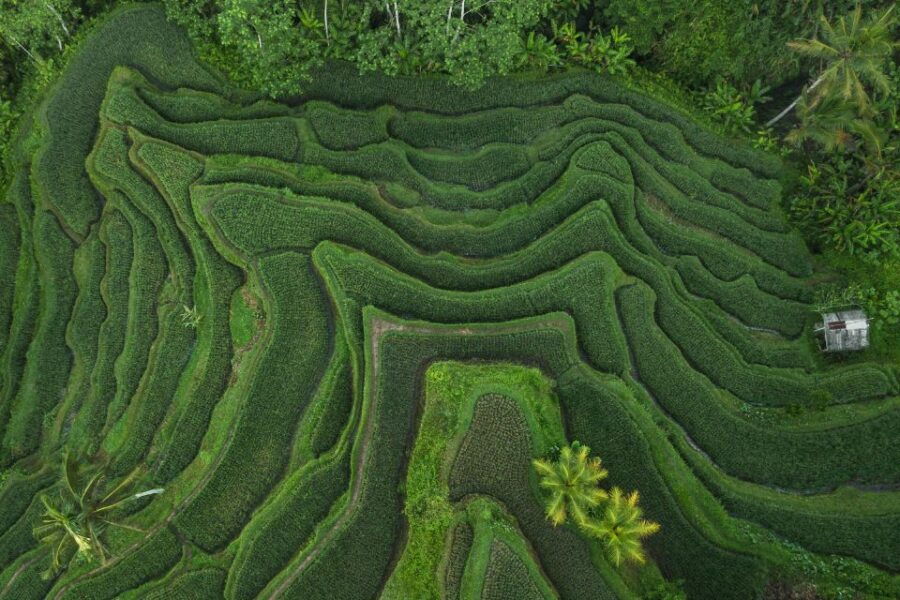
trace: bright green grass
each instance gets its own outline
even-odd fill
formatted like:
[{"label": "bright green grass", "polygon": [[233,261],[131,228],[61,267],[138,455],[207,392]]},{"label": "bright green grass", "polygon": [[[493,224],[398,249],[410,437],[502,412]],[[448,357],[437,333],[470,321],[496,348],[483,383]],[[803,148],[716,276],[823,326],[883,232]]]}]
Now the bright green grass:
[{"label": "bright green grass", "polygon": [[[438,566],[446,536],[454,520],[455,509],[449,498],[448,470],[461,434],[466,431],[471,420],[476,400],[486,394],[502,394],[516,401],[529,420],[536,457],[545,454],[551,446],[565,443],[558,403],[553,396],[552,383],[539,370],[511,364],[488,365],[440,362],[430,366],[426,372],[424,406],[408,469],[404,512],[409,523],[409,536],[405,551],[384,590],[384,598],[439,598]],[[434,577],[423,577],[422,573],[434,573]]]}]

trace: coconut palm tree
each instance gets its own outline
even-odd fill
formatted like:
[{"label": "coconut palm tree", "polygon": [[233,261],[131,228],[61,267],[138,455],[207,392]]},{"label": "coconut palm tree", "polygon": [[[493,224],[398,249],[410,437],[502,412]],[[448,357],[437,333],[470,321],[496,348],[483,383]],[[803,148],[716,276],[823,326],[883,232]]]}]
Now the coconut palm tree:
[{"label": "coconut palm tree", "polygon": [[547,517],[555,526],[564,523],[570,514],[580,524],[586,520],[590,509],[600,504],[607,496],[606,491],[598,487],[599,482],[607,477],[607,471],[602,467],[600,457],[589,457],[590,447],[576,444],[563,447],[556,462],[538,458],[532,462],[541,479],[539,485],[550,493],[546,508]]},{"label": "coconut palm tree", "polygon": [[850,103],[838,96],[822,98],[814,107],[806,98],[798,104],[799,124],[784,137],[787,142],[799,146],[808,141],[814,142],[830,152],[836,150],[844,151],[862,148],[866,150],[864,157],[868,164],[872,165],[872,173],[877,172],[882,156],[882,151],[889,135],[869,119],[859,117]]},{"label": "coconut palm tree", "polygon": [[847,148],[853,138],[854,123],[857,119],[856,113],[852,105],[844,99],[837,96],[830,96],[820,100],[817,104],[813,104],[809,98],[805,98],[799,102],[797,108],[799,120],[799,124],[784,137],[786,141],[799,147],[809,140],[823,146],[826,151],[843,150]]},{"label": "coconut palm tree", "polygon": [[[855,104],[861,114],[870,112],[870,101],[864,83],[887,92],[890,85],[889,79],[884,71],[885,64],[899,44],[890,37],[896,16],[892,6],[863,20],[861,8],[858,4],[856,9],[849,14],[838,18],[833,25],[824,15],[820,17],[820,38],[796,40],[788,43],[789,47],[797,52],[821,61],[824,66],[815,80],[805,91],[814,107],[821,98],[836,95]],[[795,107],[803,96],[802,94],[786,108],[767,123],[767,127],[777,122]]]},{"label": "coconut palm tree", "polygon": [[140,532],[141,530],[114,520],[114,511],[130,500],[149,495],[161,493],[163,489],[155,489],[133,494],[128,491],[140,471],[136,469],[114,486],[106,486],[107,479],[102,470],[86,478],[82,469],[70,453],[63,460],[61,484],[55,496],[41,495],[41,501],[45,508],[40,524],[33,529],[34,536],[51,551],[51,566],[43,575],[48,578],[55,576],[76,556],[89,560],[106,561],[109,554],[100,538],[107,526],[113,526]]},{"label": "coconut palm tree", "polygon": [[605,504],[601,518],[597,520],[591,519],[582,524],[583,531],[602,540],[605,544],[609,559],[618,567],[624,559],[641,563],[645,562],[645,554],[640,540],[658,531],[660,527],[658,523],[642,519],[642,509],[637,505],[639,498],[638,492],[634,491],[627,495],[617,487],[613,487]]}]

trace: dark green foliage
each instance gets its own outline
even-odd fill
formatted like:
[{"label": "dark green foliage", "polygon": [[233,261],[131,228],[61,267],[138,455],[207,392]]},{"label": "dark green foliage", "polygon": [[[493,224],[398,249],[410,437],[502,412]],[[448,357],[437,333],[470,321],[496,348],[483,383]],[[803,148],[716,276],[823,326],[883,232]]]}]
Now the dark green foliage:
[{"label": "dark green foliage", "polygon": [[542,600],[543,596],[532,579],[530,574],[519,556],[504,542],[495,538],[491,544],[489,560],[485,577],[482,598],[492,600],[510,600],[514,599],[531,600]]},{"label": "dark green foliage", "polygon": [[[118,210],[107,208],[100,229],[100,238],[107,247],[106,271],[101,286],[101,292],[106,308],[106,317],[100,326],[98,337],[98,352],[95,364],[90,376],[91,387],[74,419],[69,435],[70,446],[86,454],[88,448],[96,448],[99,442],[98,437],[105,423],[107,407],[115,395],[117,386],[114,369],[115,362],[124,345],[126,335],[129,303],[129,278],[134,254],[132,232],[127,219]],[[116,202],[111,194],[109,202]],[[118,202],[128,202],[123,197]]]},{"label": "dark green foliage", "polygon": [[[501,501],[516,518],[524,534],[534,546],[541,564],[556,589],[566,598],[583,598],[614,597],[592,565],[587,545],[571,529],[554,527],[548,522],[531,478],[531,439],[528,426],[516,403],[502,396],[485,396],[478,400],[469,430],[460,447],[451,471],[449,483],[451,500],[457,500],[469,494],[484,493]],[[504,584],[498,582],[502,591]]]},{"label": "dark green foliage", "polygon": [[206,568],[186,572],[174,578],[170,581],[153,589],[142,597],[148,600],[216,600],[222,597],[224,582],[226,574],[223,570],[216,568]]},{"label": "dark green foliage", "polygon": [[92,576],[78,580],[74,583],[57,588],[63,598],[85,600],[110,600],[122,593],[161,576],[175,565],[182,557],[182,548],[174,533],[167,528],[162,528],[143,542],[134,550]]},{"label": "dark green foliage", "polygon": [[895,171],[880,169],[873,175],[871,166],[858,157],[836,155],[825,162],[807,164],[807,174],[800,177],[796,195],[791,198],[789,208],[792,218],[803,229],[814,248],[819,250],[834,249],[871,263],[894,262],[900,260],[900,213],[895,201],[900,193],[900,179]]},{"label": "dark green foliage", "polygon": [[96,119],[106,88],[106,83],[114,66],[124,64],[141,64],[150,77],[171,87],[185,86],[216,91],[221,90],[219,82],[194,60],[187,40],[174,26],[167,24],[162,10],[155,6],[143,6],[121,12],[96,29],[93,35],[85,40],[73,56],[42,111],[43,121],[48,129],[48,143],[36,159],[34,176],[40,187],[40,195],[58,209],[64,220],[75,231],[83,235],[87,233],[88,225],[99,217],[99,205],[85,173],[84,160],[91,149],[96,132]]},{"label": "dark green foliage", "polygon": [[[634,285],[621,290],[618,296],[618,306],[639,378],[668,413],[681,424],[698,445],[723,469],[738,478],[794,489],[828,490],[852,480],[869,483],[892,481],[897,477],[898,461],[886,458],[886,452],[892,456],[898,452],[897,445],[890,442],[892,430],[897,427],[900,415],[893,411],[863,422],[821,431],[783,431],[753,423],[724,407],[715,388],[702,376],[691,370],[673,342],[655,327],[647,327],[654,319],[654,296],[646,286]],[[657,309],[664,306],[656,301]]]},{"label": "dark green foliage", "polygon": [[327,356],[327,316],[321,291],[313,279],[309,257],[294,253],[271,255],[259,262],[259,274],[267,294],[268,335],[265,358],[259,365],[238,419],[237,428],[211,478],[202,491],[176,519],[179,529],[200,547],[210,551],[220,548],[238,533],[256,507],[280,476],[288,457],[293,428],[313,392],[321,367]]},{"label": "dark green foliage", "polygon": [[15,279],[20,241],[19,229],[15,206],[3,203],[0,207],[0,259],[2,263],[0,267],[0,355],[1,357],[8,341],[10,324],[12,320],[12,307],[15,288]]},{"label": "dark green foliage", "polygon": [[668,579],[683,578],[689,583],[688,593],[697,598],[752,598],[763,582],[765,568],[758,559],[722,549],[695,528],[654,464],[653,453],[635,421],[621,405],[628,400],[578,370],[571,370],[560,382],[559,393],[568,419],[569,435],[582,441],[603,458],[603,463],[610,473],[610,484],[638,490],[647,518],[664,524],[660,531],[647,539],[645,547]]},{"label": "dark green foliage", "polygon": [[227,586],[229,593],[238,598],[252,598],[262,591],[266,584],[288,563],[295,552],[307,544],[315,526],[327,516],[329,510],[340,495],[345,492],[349,481],[348,459],[350,454],[345,449],[321,459],[303,468],[288,479],[275,504],[254,520],[242,534],[241,548],[230,571]]},{"label": "dark green foliage", "polygon": [[7,464],[36,450],[40,442],[42,422],[45,415],[60,402],[65,388],[72,359],[71,352],[65,341],[66,330],[76,296],[75,281],[71,270],[74,250],[73,244],[60,227],[58,220],[49,212],[41,211],[35,216],[34,225],[35,256],[40,273],[41,299],[39,320],[27,356],[28,360],[18,395],[12,406],[9,425],[4,434],[1,464]]}]

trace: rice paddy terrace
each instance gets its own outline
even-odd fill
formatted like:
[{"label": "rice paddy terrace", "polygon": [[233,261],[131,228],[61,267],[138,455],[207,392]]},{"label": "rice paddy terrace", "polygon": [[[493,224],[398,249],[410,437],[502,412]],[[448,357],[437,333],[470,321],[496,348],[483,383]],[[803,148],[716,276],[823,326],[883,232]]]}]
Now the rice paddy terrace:
[{"label": "rice paddy terrace", "polygon": [[[467,94],[437,80],[360,77],[336,65],[315,79],[304,97],[282,105],[232,90],[196,62],[185,39],[152,5],[120,11],[87,37],[18,140],[15,177],[0,210],[0,463],[8,472],[0,490],[0,599],[164,598],[638,598],[649,570],[682,581],[689,598],[756,598],[773,574],[826,565],[864,594],[893,597],[900,591],[900,455],[897,369],[863,362],[824,366],[809,336],[812,258],[780,213],[779,161],[714,136],[673,110],[597,76],[578,72],[539,80],[508,78]],[[74,565],[54,580],[39,577],[49,559],[32,535],[45,489],[57,483],[62,450],[105,459],[113,476],[145,465],[144,484],[166,490],[136,504],[127,522],[143,530],[110,532],[113,558],[103,565]],[[572,526],[553,527],[545,518],[531,458],[578,439],[603,458],[613,484],[640,491],[642,507],[662,530],[647,540],[649,567],[616,569]],[[789,406],[820,407],[797,419]],[[194,327],[183,325],[184,309],[195,309]]]}]

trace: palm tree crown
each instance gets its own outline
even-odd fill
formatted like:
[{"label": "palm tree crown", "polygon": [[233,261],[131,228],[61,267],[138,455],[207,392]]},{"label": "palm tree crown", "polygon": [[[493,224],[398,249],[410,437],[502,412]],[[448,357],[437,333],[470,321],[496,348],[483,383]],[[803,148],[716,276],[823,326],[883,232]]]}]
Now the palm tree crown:
[{"label": "palm tree crown", "polygon": [[802,54],[821,60],[827,65],[821,75],[822,81],[814,97],[828,96],[837,91],[844,100],[852,101],[863,110],[869,106],[869,99],[864,86],[864,82],[885,91],[889,90],[890,82],[884,71],[884,63],[891,55],[896,45],[891,39],[891,27],[894,6],[863,21],[861,8],[859,4],[849,15],[841,16],[834,25],[823,15],[821,19],[821,39],[796,40],[788,43],[789,47]]},{"label": "palm tree crown", "polygon": [[586,520],[588,511],[597,505],[607,497],[607,493],[597,485],[608,475],[607,471],[603,468],[599,457],[589,457],[590,447],[579,445],[574,448],[567,445],[561,449],[558,460],[554,462],[542,459],[533,460],[534,466],[541,478],[540,486],[551,493],[546,508],[547,517],[555,526],[564,523],[570,513],[580,525]]},{"label": "palm tree crown", "polygon": [[641,543],[641,539],[658,531],[660,527],[658,523],[642,519],[642,509],[637,505],[639,498],[638,492],[634,491],[626,495],[617,487],[612,487],[601,519],[587,522],[582,525],[586,532],[605,541],[607,553],[611,561],[618,567],[624,559],[642,563],[646,560]]},{"label": "palm tree crown", "polygon": [[[821,18],[820,39],[805,39],[789,42],[788,46],[799,53],[822,61],[825,67],[806,91],[813,107],[823,98],[836,95],[855,105],[861,114],[871,113],[870,100],[864,82],[883,91],[890,90],[890,81],[884,70],[885,64],[899,44],[892,39],[891,30],[896,17],[893,6],[864,20],[860,5],[850,13],[840,17],[833,25],[823,14]],[[798,103],[799,98],[766,124],[770,126],[779,120]]]},{"label": "palm tree crown", "polygon": [[45,508],[41,523],[32,530],[36,539],[51,550],[51,565],[44,577],[53,577],[65,567],[69,560],[77,556],[90,560],[106,561],[108,553],[101,539],[104,530],[108,525],[141,532],[136,528],[116,521],[111,514],[129,500],[160,493],[163,489],[153,489],[133,495],[129,490],[139,473],[137,469],[123,479],[116,486],[107,486],[105,474],[100,471],[87,478],[83,476],[82,469],[70,453],[63,460],[62,481],[56,496],[52,498],[46,495],[40,496]]}]

